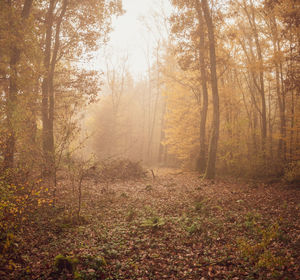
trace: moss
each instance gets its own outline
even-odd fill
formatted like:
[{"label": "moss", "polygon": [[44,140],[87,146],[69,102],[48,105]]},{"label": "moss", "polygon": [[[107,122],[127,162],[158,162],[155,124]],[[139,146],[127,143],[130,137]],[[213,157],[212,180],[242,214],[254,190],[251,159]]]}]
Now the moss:
[{"label": "moss", "polygon": [[74,274],[76,269],[76,264],[77,266],[78,262],[77,258],[70,257],[68,256],[66,257],[61,254],[60,254],[56,256],[54,260],[54,266],[58,273],[62,273],[64,271]]}]

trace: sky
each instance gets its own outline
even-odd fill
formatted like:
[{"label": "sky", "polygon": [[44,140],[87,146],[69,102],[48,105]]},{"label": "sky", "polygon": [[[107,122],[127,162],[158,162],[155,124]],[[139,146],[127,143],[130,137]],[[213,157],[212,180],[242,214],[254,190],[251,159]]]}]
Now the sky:
[{"label": "sky", "polygon": [[[96,68],[103,68],[103,52],[108,56],[110,60],[114,61],[121,59],[125,56],[128,56],[128,65],[131,72],[137,75],[143,75],[147,70],[148,65],[147,56],[153,54],[156,42],[160,35],[157,31],[158,21],[163,20],[162,16],[154,18],[155,14],[163,12],[167,14],[170,12],[170,5],[168,0],[123,0],[123,9],[125,10],[125,14],[113,20],[113,30],[110,35],[110,40],[103,50],[103,49],[97,53],[93,62]],[[165,34],[166,32],[161,31]]]}]

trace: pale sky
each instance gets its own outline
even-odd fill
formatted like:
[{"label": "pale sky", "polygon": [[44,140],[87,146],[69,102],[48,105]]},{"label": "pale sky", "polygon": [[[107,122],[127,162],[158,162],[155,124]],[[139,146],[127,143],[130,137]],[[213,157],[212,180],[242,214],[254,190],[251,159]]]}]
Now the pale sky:
[{"label": "pale sky", "polygon": [[[126,11],[125,14],[113,20],[113,30],[110,36],[110,40],[105,48],[105,53],[109,54],[109,55],[113,61],[123,56],[128,55],[128,64],[131,72],[138,75],[143,74],[147,71],[147,51],[152,56],[155,42],[160,36],[157,31],[157,21],[164,21],[162,16],[155,20],[152,14],[159,13],[163,13],[163,10],[167,15],[170,11],[170,7],[169,0],[123,0],[123,9]],[[102,65],[103,57],[103,50],[97,54],[93,63],[97,69],[104,68],[98,64]],[[151,25],[150,29],[146,27]],[[167,33],[162,30],[163,34]]]}]

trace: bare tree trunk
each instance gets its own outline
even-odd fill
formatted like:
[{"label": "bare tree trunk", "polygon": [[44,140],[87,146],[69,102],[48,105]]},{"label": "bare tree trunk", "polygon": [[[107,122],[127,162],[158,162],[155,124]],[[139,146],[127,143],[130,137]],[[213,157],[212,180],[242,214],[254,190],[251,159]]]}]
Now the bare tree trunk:
[{"label": "bare tree trunk", "polygon": [[266,104],[265,95],[264,82],[264,78],[263,61],[261,48],[258,36],[257,26],[256,24],[255,17],[254,8],[252,0],[251,1],[251,15],[249,14],[246,4],[244,0],[244,9],[245,11],[254,36],[257,55],[260,65],[261,63],[259,70],[259,86],[256,82],[256,80],[254,80],[255,84],[258,89],[261,99],[261,151],[262,149],[264,160],[265,158],[266,143],[267,135],[267,121]]},{"label": "bare tree trunk", "polygon": [[156,152],[153,146],[154,134],[155,134],[156,120],[158,108],[160,93],[160,78],[159,59],[159,55],[160,43],[158,40],[157,44],[156,55],[156,93],[153,106],[153,110],[152,119],[149,123],[150,127],[150,131],[149,138],[148,147],[149,157],[150,163],[155,163],[155,160],[157,163],[157,158],[154,157],[153,153]]},{"label": "bare tree trunk", "polygon": [[49,176],[53,165],[52,160],[52,153],[53,151],[51,141],[51,130],[49,118],[50,118],[49,113],[49,105],[50,73],[51,51],[52,40],[53,18],[53,14],[55,7],[55,0],[51,0],[49,4],[48,12],[47,12],[45,24],[46,28],[45,48],[44,53],[44,60],[45,74],[42,83],[42,122],[43,126],[42,133],[42,139],[44,158],[44,171],[43,169],[44,176]]},{"label": "bare tree trunk", "polygon": [[205,141],[206,137],[206,123],[208,107],[208,98],[207,81],[204,56],[205,51],[204,38],[204,27],[203,29],[204,23],[203,16],[199,1],[196,1],[196,7],[198,16],[199,24],[198,28],[199,34],[199,63],[201,74],[202,93],[203,101],[201,112],[200,129],[200,145],[198,163],[198,171],[202,173],[205,172],[206,162],[206,146]]},{"label": "bare tree trunk", "polygon": [[[283,78],[282,71],[282,63],[277,61],[277,60],[276,56],[274,60],[275,62],[276,84],[276,90],[280,115],[280,138],[278,144],[278,158],[284,160],[286,159],[286,130],[285,125],[286,127],[285,112],[285,96],[284,91],[283,84],[281,80]],[[281,51],[280,42],[279,43],[277,24],[274,15],[271,19],[272,28],[273,34],[273,41],[274,55],[275,55]]]},{"label": "bare tree trunk", "polygon": [[268,117],[269,137],[269,157],[272,162],[273,158],[273,129],[271,113],[271,100],[272,102],[271,93],[271,84],[269,80],[269,87],[268,85],[269,90],[268,99],[268,108],[269,112]]},{"label": "bare tree trunk", "polygon": [[217,147],[219,135],[219,123],[220,119],[219,112],[219,100],[217,79],[216,64],[215,43],[214,32],[214,28],[211,15],[209,9],[208,5],[207,0],[202,0],[201,2],[204,15],[208,31],[209,46],[210,56],[211,78],[212,87],[213,107],[213,114],[212,131],[209,148],[209,152],[207,165],[205,175],[204,177],[207,179],[213,179],[215,176],[215,167],[216,163]]},{"label": "bare tree trunk", "polygon": [[295,119],[295,101],[294,90],[291,90],[291,112],[290,129],[290,141],[289,146],[290,144],[289,151],[289,160],[290,162],[293,161],[294,145],[294,137]]},{"label": "bare tree trunk", "polygon": [[[62,6],[60,14],[57,20],[55,34],[54,45],[52,50],[52,35],[54,22],[53,19],[53,13],[56,5],[54,0],[50,1],[46,22],[46,33],[44,65],[46,70],[46,74],[43,80],[42,89],[42,111],[43,133],[43,149],[45,160],[46,168],[45,175],[54,175],[55,170],[54,147],[54,80],[54,76],[55,68],[57,61],[57,56],[60,44],[60,33],[61,25],[63,18],[65,14],[68,1],[64,0]],[[52,57],[51,56],[51,50],[52,52]]]}]

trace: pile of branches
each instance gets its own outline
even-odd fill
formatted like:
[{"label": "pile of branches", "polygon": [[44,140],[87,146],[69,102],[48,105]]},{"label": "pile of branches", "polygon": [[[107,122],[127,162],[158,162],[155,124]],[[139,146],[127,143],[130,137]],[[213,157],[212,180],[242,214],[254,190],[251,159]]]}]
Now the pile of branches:
[{"label": "pile of branches", "polygon": [[105,181],[126,180],[145,178],[147,172],[142,166],[139,162],[135,162],[128,159],[115,159],[117,160],[112,160],[98,163],[93,169],[93,170],[90,174],[98,181]]}]

